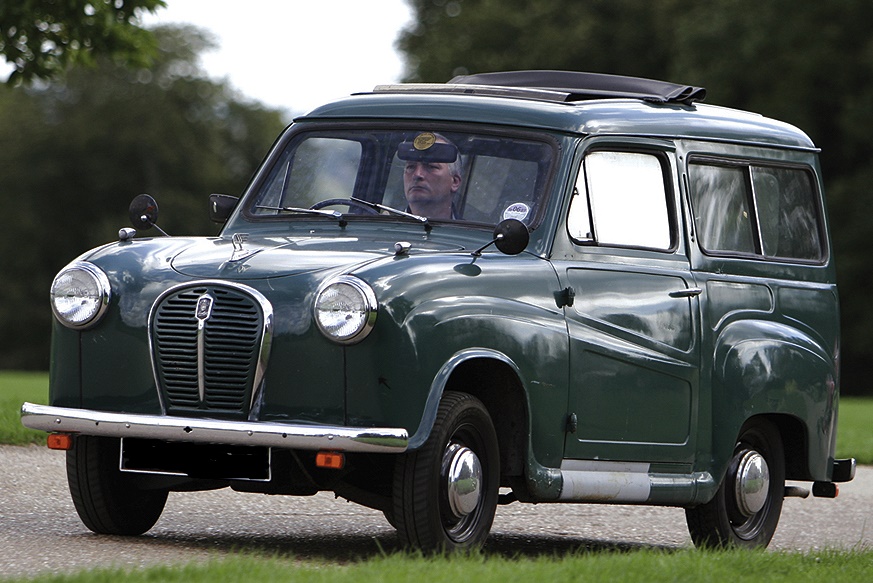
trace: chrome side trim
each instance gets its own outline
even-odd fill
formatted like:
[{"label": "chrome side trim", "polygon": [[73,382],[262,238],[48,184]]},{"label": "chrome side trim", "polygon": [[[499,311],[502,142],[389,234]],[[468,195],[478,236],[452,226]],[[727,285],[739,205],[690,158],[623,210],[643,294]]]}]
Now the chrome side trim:
[{"label": "chrome side trim", "polygon": [[581,501],[623,503],[639,503],[648,501],[651,491],[648,463],[628,463],[603,461],[569,460],[564,459],[561,468],[564,483],[559,500],[568,501]]},{"label": "chrome side trim", "polygon": [[37,430],[122,438],[123,437],[251,446],[262,446],[293,449],[378,453],[403,453],[408,447],[408,432],[401,428],[368,428],[219,420],[107,412],[24,403],[21,409],[21,421],[24,426]]},{"label": "chrome side trim", "polygon": [[719,486],[709,472],[696,472],[684,474],[653,472],[650,464],[643,462],[627,462],[596,460],[577,460],[563,459],[560,471],[562,486],[557,501],[601,503],[647,504],[677,506],[685,506],[708,502]]}]

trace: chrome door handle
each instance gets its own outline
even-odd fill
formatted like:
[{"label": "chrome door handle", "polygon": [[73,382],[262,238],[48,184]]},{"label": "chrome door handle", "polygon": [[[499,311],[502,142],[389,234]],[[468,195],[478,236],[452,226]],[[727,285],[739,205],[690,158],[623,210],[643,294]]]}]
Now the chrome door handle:
[{"label": "chrome door handle", "polygon": [[703,292],[702,288],[689,288],[681,290],[668,293],[671,298],[690,298],[698,296]]}]

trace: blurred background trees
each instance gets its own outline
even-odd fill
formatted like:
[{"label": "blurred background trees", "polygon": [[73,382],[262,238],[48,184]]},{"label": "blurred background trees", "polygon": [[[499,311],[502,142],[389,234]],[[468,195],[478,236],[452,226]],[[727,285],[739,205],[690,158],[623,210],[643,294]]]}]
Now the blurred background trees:
[{"label": "blurred background trees", "polygon": [[[865,377],[873,355],[873,307],[867,303],[873,277],[866,231],[873,204],[873,139],[873,14],[873,4],[866,0],[772,0],[763,3],[740,0],[701,2],[617,0],[408,0],[414,19],[396,42],[407,62],[407,81],[444,82],[459,74],[522,69],[565,69],[650,77],[707,87],[709,103],[752,110],[800,126],[821,149],[843,311],[843,391],[852,394],[873,392]],[[284,123],[280,113],[247,101],[197,68],[197,56],[211,41],[201,32],[189,29],[138,30],[125,13],[113,13],[109,22],[123,42],[107,45],[85,40],[54,45],[81,49],[75,58],[56,59],[48,69],[31,68],[30,85],[0,87],[0,241],[6,269],[0,281],[0,368],[46,368],[49,321],[47,290],[54,273],[77,254],[114,238],[118,228],[126,224],[127,201],[142,191],[155,195],[161,205],[161,227],[174,234],[214,234],[218,229],[206,221],[206,195],[211,192],[239,194]],[[0,3],[0,55],[10,61],[8,22],[24,8],[52,3],[25,0]],[[152,10],[163,4],[160,0],[92,1],[101,10],[122,6]],[[33,34],[58,29],[56,25],[37,27]],[[91,61],[95,68],[67,67]]]},{"label": "blurred background trees", "polygon": [[160,226],[171,234],[216,234],[219,227],[208,221],[207,196],[211,191],[239,195],[285,122],[280,113],[246,101],[221,82],[207,79],[197,65],[197,57],[211,42],[203,32],[190,28],[161,28],[154,31],[157,49],[148,67],[124,67],[109,59],[100,59],[95,67],[75,67],[50,81],[15,88],[0,85],[0,244],[3,253],[3,275],[0,279],[0,369],[47,369],[51,317],[47,302],[49,285],[56,272],[83,251],[116,239],[119,227],[129,225],[126,206],[135,195],[146,191],[158,199],[161,209]]},{"label": "blurred background trees", "polygon": [[153,35],[136,24],[140,12],[147,11],[153,12],[166,4],[163,0],[8,0],[0,3],[0,56],[14,67],[9,79],[12,84],[47,78],[60,73],[72,64],[94,64],[97,57],[109,57],[120,63],[146,65],[155,48]]}]

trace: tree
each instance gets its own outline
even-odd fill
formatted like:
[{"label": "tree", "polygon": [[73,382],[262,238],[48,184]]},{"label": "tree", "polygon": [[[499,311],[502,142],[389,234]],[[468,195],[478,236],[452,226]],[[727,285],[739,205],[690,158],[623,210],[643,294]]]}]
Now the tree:
[{"label": "tree", "polygon": [[665,32],[657,27],[639,26],[658,17],[660,3],[631,0],[588,0],[583,2],[567,0],[409,0],[414,15],[411,26],[402,32],[397,44],[408,60],[407,81],[444,82],[459,74],[518,69],[566,69],[661,77],[667,62],[667,45],[658,37]]},{"label": "tree", "polygon": [[49,79],[73,64],[94,64],[97,57],[110,57],[120,62],[143,66],[155,48],[154,39],[150,32],[138,26],[138,14],[143,10],[153,12],[166,4],[163,0],[16,0],[0,2],[0,55],[14,67],[8,83],[30,82],[35,79]]},{"label": "tree", "polygon": [[0,247],[6,251],[0,289],[0,368],[47,368],[51,317],[46,294],[55,273],[79,253],[115,239],[119,228],[128,225],[127,206],[135,195],[146,191],[157,198],[161,207],[160,226],[172,234],[216,234],[218,227],[208,220],[207,195],[213,191],[239,195],[284,124],[281,113],[240,99],[225,83],[208,80],[196,65],[197,55],[211,43],[204,34],[192,28],[161,28],[154,30],[159,49],[150,68],[128,69],[103,59],[95,69],[73,68],[45,87],[0,87],[0,192]]},{"label": "tree", "polygon": [[612,73],[661,79],[708,87],[708,102],[754,111],[798,125],[820,146],[841,295],[843,386],[846,393],[867,391],[867,362],[873,361],[873,309],[866,300],[873,280],[867,232],[873,200],[873,164],[873,141],[868,137],[873,124],[873,27],[873,4],[862,0],[826,3],[818,0],[774,0],[763,3],[734,0],[692,3],[669,0],[646,2],[627,0],[408,0],[413,12],[412,24],[402,32],[397,45],[406,56],[408,81],[445,82],[457,74],[524,69],[561,69]]}]

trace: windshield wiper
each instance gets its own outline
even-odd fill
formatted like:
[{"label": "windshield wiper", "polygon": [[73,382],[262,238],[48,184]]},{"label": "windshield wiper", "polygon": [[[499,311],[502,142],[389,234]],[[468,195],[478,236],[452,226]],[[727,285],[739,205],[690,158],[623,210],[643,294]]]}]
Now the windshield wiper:
[{"label": "windshield wiper", "polygon": [[297,207],[275,207],[258,205],[254,208],[262,210],[270,210],[282,212],[290,212],[297,213],[318,215],[331,217],[337,219],[342,219],[342,213],[338,212],[340,211],[303,208]]},{"label": "windshield wiper", "polygon": [[377,210],[386,212],[394,215],[412,219],[425,225],[426,229],[430,230],[431,226],[427,217],[417,215],[379,204],[354,197],[350,197],[351,200]]}]

